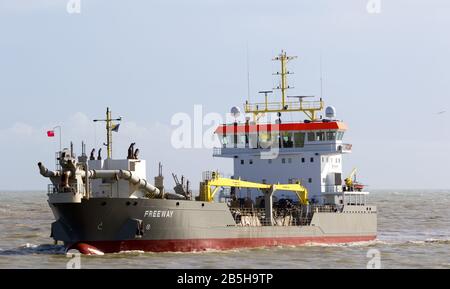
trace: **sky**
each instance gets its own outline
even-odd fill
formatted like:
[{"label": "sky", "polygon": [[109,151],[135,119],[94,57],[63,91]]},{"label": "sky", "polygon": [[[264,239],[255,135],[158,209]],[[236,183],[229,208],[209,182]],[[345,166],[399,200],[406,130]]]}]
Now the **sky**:
[{"label": "sky", "polygon": [[86,141],[88,149],[99,148],[104,140],[104,126],[91,122],[95,118],[103,118],[108,105],[115,115],[124,117],[119,133],[114,135],[114,157],[126,156],[128,144],[134,140],[147,163],[149,180],[157,173],[157,162],[162,161],[166,178],[171,187],[171,172],[184,175],[197,185],[203,170],[217,170],[232,173],[232,160],[213,158],[210,148],[175,149],[170,142],[175,126],[170,123],[176,113],[194,114],[194,105],[201,105],[203,114],[213,113],[226,114],[232,106],[242,106],[250,91],[250,99],[256,102],[260,90],[272,89],[276,82],[272,75],[278,67],[270,60],[283,49],[299,58],[290,64],[292,93],[320,95],[320,59],[322,59],[323,97],[327,105],[334,105],[338,117],[350,126],[344,141],[353,144],[353,153],[344,157],[345,173],[357,166],[359,179],[373,189],[448,189],[450,154],[450,39],[447,34],[450,23],[450,1],[379,0],[381,10],[367,10],[367,3],[374,0],[315,1],[293,0],[169,0],[147,1],[82,0],[80,13],[68,13],[66,7],[69,0],[0,0],[0,190],[46,190],[47,180],[40,176],[36,165],[39,160],[52,169],[55,163],[54,153],[59,147],[58,138],[48,139],[45,132],[60,124],[65,147],[74,140],[75,150],[79,153],[81,140]]}]

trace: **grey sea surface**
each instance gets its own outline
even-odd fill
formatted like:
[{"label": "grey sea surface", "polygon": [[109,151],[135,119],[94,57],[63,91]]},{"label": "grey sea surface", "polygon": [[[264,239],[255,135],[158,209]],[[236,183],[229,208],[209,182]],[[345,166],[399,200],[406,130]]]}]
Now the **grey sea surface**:
[{"label": "grey sea surface", "polygon": [[[407,190],[395,191],[373,191],[369,201],[378,206],[378,237],[376,241],[348,244],[311,244],[295,247],[279,247],[222,251],[212,251],[188,253],[146,253],[138,251],[109,254],[102,256],[81,256],[79,260],[81,268],[226,268],[234,269],[253,268],[365,268],[369,265],[380,264],[381,268],[450,268],[450,190],[430,191]],[[49,236],[53,216],[46,200],[46,192],[0,192],[0,268],[66,268],[67,261],[74,260],[66,256],[63,245],[53,245],[53,241]]]}]

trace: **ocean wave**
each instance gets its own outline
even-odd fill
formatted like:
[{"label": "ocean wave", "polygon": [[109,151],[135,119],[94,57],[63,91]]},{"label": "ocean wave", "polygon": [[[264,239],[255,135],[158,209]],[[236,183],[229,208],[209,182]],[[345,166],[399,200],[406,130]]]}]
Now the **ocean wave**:
[{"label": "ocean wave", "polygon": [[407,243],[420,245],[423,244],[450,244],[450,239],[437,239],[429,238],[431,239],[421,240],[412,240],[407,242]]},{"label": "ocean wave", "polygon": [[298,245],[280,245],[272,246],[250,247],[246,247],[230,249],[214,249],[196,250],[187,252],[181,251],[159,252],[147,252],[138,250],[126,251],[122,251],[112,254],[178,254],[182,255],[191,254],[195,255],[210,254],[230,254],[243,252],[272,251],[276,249],[292,249],[306,247],[346,247],[369,246],[380,243],[378,240],[373,240],[371,241],[367,241],[344,243],[323,243],[309,242],[304,244]]},{"label": "ocean wave", "polygon": [[113,253],[114,254],[121,255],[119,254],[130,255],[138,255],[146,253],[145,251],[141,250],[126,250],[122,251],[119,252]]},{"label": "ocean wave", "polygon": [[23,245],[16,248],[10,249],[0,249],[0,256],[13,255],[23,255],[44,254],[52,255],[55,254],[65,254],[65,247],[62,245],[58,245],[44,244],[38,245],[27,243]]},{"label": "ocean wave", "polygon": [[[163,254],[178,254],[183,255],[192,254],[196,255],[209,254],[232,254],[241,252],[258,251],[266,251],[290,249],[295,249],[305,247],[316,247],[343,248],[359,247],[388,246],[415,245],[442,244],[446,245],[450,244],[450,238],[437,239],[436,237],[423,240],[389,240],[377,239],[369,241],[342,243],[326,243],[310,242],[300,245],[288,245],[270,246],[251,248],[239,248],[227,250],[211,249],[202,250],[187,252],[146,252],[142,250],[129,250],[112,253],[115,255],[129,255],[154,254],[158,255]],[[0,256],[13,255],[31,255],[35,254],[52,255],[58,255],[67,253],[63,245],[57,245],[45,244],[37,245],[28,243],[16,248],[10,249],[4,249],[0,248]]]},{"label": "ocean wave", "polygon": [[246,247],[230,249],[217,249],[207,248],[203,250],[183,251],[176,251],[156,252],[136,250],[129,250],[117,252],[111,254],[130,254],[128,255],[135,254],[160,255],[204,255],[213,254],[220,255],[218,254],[224,255],[243,252],[250,252],[274,250],[276,248],[294,248],[299,246],[283,245],[285,246],[273,246],[251,247]]},{"label": "ocean wave", "polygon": [[438,244],[450,244],[450,238],[440,238],[442,239],[434,238],[429,238],[427,239],[421,239],[423,240],[417,239],[402,240],[400,239],[379,239],[375,240],[374,245],[385,245],[389,246],[404,245],[417,245]]},{"label": "ocean wave", "polygon": [[[423,240],[393,240],[377,239],[369,241],[352,242],[344,243],[328,243],[310,242],[300,245],[284,245],[276,246],[276,248],[282,249],[285,248],[291,248],[312,247],[366,247],[382,245],[395,245],[414,244],[418,245],[435,244],[450,244],[450,238],[439,239],[437,238],[430,238]],[[270,250],[274,248],[274,247],[263,247],[259,249],[263,249]]]},{"label": "ocean wave", "polygon": [[303,245],[303,246],[316,247],[362,247],[375,245],[379,243],[379,240],[375,239],[376,240],[366,241],[355,242],[341,243],[325,243],[309,242]]}]

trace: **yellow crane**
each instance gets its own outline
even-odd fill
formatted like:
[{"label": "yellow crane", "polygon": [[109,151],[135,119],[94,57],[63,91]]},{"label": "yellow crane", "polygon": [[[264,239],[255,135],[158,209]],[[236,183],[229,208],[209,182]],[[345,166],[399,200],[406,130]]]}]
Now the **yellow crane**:
[{"label": "yellow crane", "polygon": [[281,190],[284,191],[292,191],[296,193],[298,197],[301,204],[308,204],[308,192],[306,188],[302,186],[300,182],[296,182],[295,184],[267,184],[245,181],[239,179],[235,179],[223,178],[217,173],[213,172],[211,178],[204,181],[200,183],[200,195],[199,197],[200,201],[212,202],[217,191],[222,187],[249,188],[259,189],[269,193],[270,193],[272,196],[273,192]]},{"label": "yellow crane", "polygon": [[353,187],[354,177],[357,171],[357,168],[353,168],[353,169],[347,178],[346,177],[344,181],[346,185],[349,188]]},{"label": "yellow crane", "polygon": [[355,167],[350,174],[344,181],[345,182],[346,190],[351,191],[356,191],[360,192],[364,190],[365,185],[361,183],[356,180],[356,173],[357,169]]}]

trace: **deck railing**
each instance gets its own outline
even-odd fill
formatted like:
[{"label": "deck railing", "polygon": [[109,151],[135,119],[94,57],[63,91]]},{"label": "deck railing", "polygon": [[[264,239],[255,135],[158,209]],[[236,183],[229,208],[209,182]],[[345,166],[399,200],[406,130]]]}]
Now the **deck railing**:
[{"label": "deck railing", "polygon": [[252,113],[278,111],[291,111],[314,110],[321,110],[324,105],[323,101],[302,101],[298,102],[285,102],[284,105],[280,102],[272,102],[250,103],[245,103],[245,111],[248,113]]},{"label": "deck railing", "polygon": [[249,226],[253,227],[264,226],[306,226],[310,225],[314,213],[319,212],[338,212],[337,207],[333,205],[303,205],[301,206],[295,206],[291,208],[273,208],[273,217],[272,224],[266,217],[266,212],[264,208],[244,208],[232,207],[230,210],[237,226]]}]

